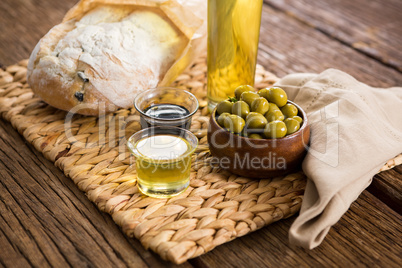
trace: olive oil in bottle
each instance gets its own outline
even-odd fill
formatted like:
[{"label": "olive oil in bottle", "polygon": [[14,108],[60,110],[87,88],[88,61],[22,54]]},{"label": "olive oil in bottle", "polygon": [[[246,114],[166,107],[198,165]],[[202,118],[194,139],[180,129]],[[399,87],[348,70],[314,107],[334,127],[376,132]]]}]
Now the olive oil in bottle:
[{"label": "olive oil in bottle", "polygon": [[254,85],[254,80],[258,46],[260,25],[263,0],[208,0],[208,54],[207,58],[208,66],[208,106],[211,111],[217,104],[228,97],[234,96],[233,92],[237,86],[246,84],[250,85]]}]

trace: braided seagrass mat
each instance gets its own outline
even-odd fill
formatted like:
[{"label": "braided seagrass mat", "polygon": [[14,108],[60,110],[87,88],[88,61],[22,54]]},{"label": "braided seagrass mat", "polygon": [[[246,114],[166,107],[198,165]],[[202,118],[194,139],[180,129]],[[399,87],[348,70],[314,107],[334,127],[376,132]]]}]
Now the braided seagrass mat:
[{"label": "braided seagrass mat", "polygon": [[[219,245],[256,230],[273,222],[289,217],[300,210],[306,179],[302,171],[282,178],[255,180],[237,176],[212,166],[206,138],[208,122],[208,116],[206,97],[206,70],[205,57],[201,57],[187,72],[179,76],[173,86],[186,89],[192,92],[200,100],[200,109],[192,120],[191,130],[199,139],[199,145],[193,159],[190,186],[185,193],[170,199],[157,199],[141,195],[136,186],[136,174],[135,165],[125,145],[128,137],[140,129],[139,116],[134,110],[121,109],[113,113],[99,117],[74,116],[69,118],[66,112],[50,107],[34,96],[26,81],[26,60],[0,71],[0,115],[7,120],[39,151],[65,173],[87,196],[101,210],[110,214],[126,235],[139,239],[145,248],[153,250],[166,260],[179,264],[209,251]],[[255,88],[262,88],[272,85],[278,78],[257,66]],[[400,155],[385,165],[383,171],[402,162],[402,156]]]}]

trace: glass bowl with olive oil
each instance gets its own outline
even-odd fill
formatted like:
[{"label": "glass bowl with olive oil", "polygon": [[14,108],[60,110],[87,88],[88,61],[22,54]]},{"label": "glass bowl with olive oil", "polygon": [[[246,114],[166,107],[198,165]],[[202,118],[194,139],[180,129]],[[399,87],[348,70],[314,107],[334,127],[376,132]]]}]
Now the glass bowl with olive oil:
[{"label": "glass bowl with olive oil", "polygon": [[136,159],[137,181],[139,190],[144,194],[152,197],[161,198],[167,198],[178,195],[186,190],[189,184],[191,161],[191,157],[197,146],[198,140],[194,134],[187,130],[175,127],[161,127],[157,126],[144,129],[135,133],[128,139],[127,146]]}]

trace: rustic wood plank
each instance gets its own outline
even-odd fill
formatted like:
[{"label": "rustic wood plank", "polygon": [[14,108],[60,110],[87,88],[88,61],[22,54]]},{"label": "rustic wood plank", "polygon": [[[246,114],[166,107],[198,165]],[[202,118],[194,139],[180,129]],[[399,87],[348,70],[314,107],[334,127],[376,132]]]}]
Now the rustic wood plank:
[{"label": "rustic wood plank", "polygon": [[402,45],[401,41],[402,29],[402,21],[401,17],[402,9],[402,2],[398,0],[357,0],[353,1],[345,0],[339,0],[335,2],[330,0],[313,1],[303,0],[265,0],[266,3],[296,18],[326,34],[387,65],[402,72]]},{"label": "rustic wood plank", "polygon": [[54,1],[50,0],[32,0],[34,1],[18,0],[9,1],[1,0],[0,5],[0,66],[6,66],[11,65],[23,59],[28,58],[34,47],[41,37],[48,32],[51,28],[62,20],[66,11],[79,1],[75,0]]},{"label": "rustic wood plank", "polygon": [[[107,264],[160,267],[167,265],[152,253],[143,249],[135,239],[125,239],[108,215],[99,212],[85,197],[74,184],[30,146],[26,146],[23,141],[8,123],[0,122],[0,160],[0,178],[0,247],[5,250],[0,256],[0,264],[6,266],[11,264],[32,265],[43,261],[44,265],[68,263],[93,266],[99,260],[93,260],[97,255],[101,260],[106,251]],[[251,235],[221,246],[207,255],[208,262],[203,257],[190,261],[195,266],[203,267],[214,264],[221,266],[248,265],[254,267],[258,264],[287,263],[300,266],[327,266],[338,258],[346,263],[362,266],[372,261],[380,266],[390,263],[383,259],[388,255],[388,246],[395,242],[392,237],[400,237],[400,225],[394,226],[395,220],[393,212],[365,192],[358,202],[363,202],[361,206],[353,207],[347,214],[354,213],[354,218],[346,223],[342,220],[329,234],[330,239],[317,249],[310,252],[287,245],[287,232],[292,219],[275,224]],[[399,73],[373,59],[369,59],[355,50],[293,18],[272,8],[264,7],[259,62],[281,77],[290,72],[303,71],[319,72],[330,66],[343,69],[362,81],[375,86],[388,86],[401,84],[402,79]],[[27,57],[41,36],[62,19],[65,12],[76,1],[46,1],[2,0],[0,4],[0,28],[5,30],[0,31],[0,64],[9,65]],[[370,251],[371,239],[378,238],[377,232],[373,234],[364,230],[364,240],[357,234],[363,225],[359,221],[366,208],[374,209],[371,204],[380,207],[376,210],[385,212],[369,228],[380,231],[379,241],[385,244],[375,252]],[[372,254],[363,264],[357,259],[350,259],[341,255],[342,251],[336,251],[340,246],[336,239],[340,239],[347,249],[358,251],[357,257]],[[354,244],[348,246],[351,237],[359,238],[356,243],[363,243],[363,252]],[[49,242],[49,245],[39,244],[36,240],[38,236]],[[16,234],[13,234],[14,226],[9,226],[7,222],[19,224]],[[32,217],[32,225],[22,225],[19,221],[29,221]],[[78,231],[82,232],[82,237],[69,238]],[[380,225],[389,220],[391,221],[390,228]],[[46,228],[55,226],[59,229],[54,233]],[[22,166],[26,166],[22,176],[17,176]],[[94,252],[89,252],[91,244],[97,248]],[[27,252],[40,255],[25,256]],[[347,232],[341,236],[337,236],[338,232]],[[349,223],[354,228],[349,233]],[[396,243],[396,249],[401,249],[400,244]],[[51,203],[48,199],[60,201]],[[250,262],[244,259],[250,255]],[[371,198],[364,201],[366,195]],[[185,267],[192,266],[186,262]],[[7,189],[15,189],[15,193]],[[43,211],[45,219],[41,218]]]},{"label": "rustic wood plank", "polygon": [[0,203],[0,225],[5,227],[0,228],[0,246],[2,250],[2,255],[7,256],[7,258],[0,258],[0,267],[13,267],[11,266],[19,267],[27,267],[31,264],[28,260],[24,258],[20,250],[16,248],[13,239],[8,239],[6,234],[14,232],[12,228],[6,224],[4,220],[4,216],[1,216],[3,214],[4,208],[3,209],[4,204]]},{"label": "rustic wood plank", "polygon": [[[0,209],[1,213],[0,222],[0,232],[5,233],[0,238],[0,246],[5,254],[0,254],[0,263],[7,267],[17,263],[19,267],[29,265],[45,263],[49,266],[60,266],[65,263],[75,266],[95,266],[112,265],[117,267],[126,266],[174,267],[176,266],[165,262],[149,251],[145,250],[136,239],[127,239],[113,222],[109,215],[100,212],[77,188],[71,180],[65,177],[63,173],[30,146],[26,145],[22,138],[12,129],[11,125],[0,120]],[[0,2],[0,65],[6,66],[27,58],[38,41],[50,28],[61,21],[66,11],[78,1],[74,0],[59,1],[39,0],[32,1],[14,0]],[[47,245],[42,244],[38,245],[37,239],[48,242],[48,250],[41,249]],[[44,238],[32,237],[31,232],[36,229],[39,236]],[[190,263],[185,263],[182,267],[191,267]],[[8,222],[13,222],[11,232]]]},{"label": "rustic wood plank", "polygon": [[[372,86],[381,87],[386,87],[402,85],[402,74],[398,71],[390,68],[386,66],[374,59],[369,58],[363,54],[356,52],[356,50],[335,40],[319,31],[302,22],[297,20],[283,12],[279,12],[264,4],[261,26],[260,41],[258,60],[266,69],[281,77],[289,73],[298,72],[311,72],[318,73],[323,71],[328,68],[336,68],[346,72],[363,82]],[[402,43],[402,37],[397,38],[397,40]]]},{"label": "rustic wood plank", "polygon": [[275,223],[249,235],[233,241],[226,246],[219,246],[213,251],[201,256],[198,261],[207,267],[230,267],[234,263],[239,267],[372,267],[400,267],[402,244],[400,238],[402,234],[401,220],[402,216],[392,210],[368,192],[365,191],[336,225],[330,231],[326,238],[320,246],[312,250],[307,250],[288,244],[288,231],[294,218]]},{"label": "rustic wood plank", "polygon": [[[402,86],[402,74],[396,70],[390,68],[374,59],[369,58],[350,47],[333,39],[329,36],[312,28],[307,24],[297,20],[285,13],[279,12],[269,6],[265,5],[263,9],[260,38],[259,61],[266,69],[274,73],[280,77],[292,72],[320,72],[328,68],[337,68],[350,74],[361,81],[372,86],[383,87]],[[379,196],[393,208],[400,207],[399,203],[390,204],[395,198],[386,195],[396,192],[402,192],[402,176],[393,177],[392,171],[384,171],[381,176],[376,176],[373,184],[369,189],[374,193],[384,192]],[[392,191],[385,191],[379,190],[375,192],[376,187],[383,187],[380,185],[393,185]],[[397,40],[402,43],[402,34]],[[399,183],[393,183],[396,179]]]},{"label": "rustic wood plank", "polygon": [[[59,170],[32,147],[26,145],[22,137],[12,128],[10,124],[0,120],[0,247],[5,254],[0,254],[0,264],[10,267],[18,263],[22,265],[27,263],[32,266],[41,267],[85,266],[140,267],[176,267],[164,261],[154,254],[144,249],[136,239],[127,239],[109,215],[100,212],[70,180]],[[190,263],[185,263],[182,267],[191,267]]]},{"label": "rustic wood plank", "polygon": [[402,215],[402,164],[392,169],[380,173],[375,176],[373,181],[368,190],[383,202],[400,214]]}]

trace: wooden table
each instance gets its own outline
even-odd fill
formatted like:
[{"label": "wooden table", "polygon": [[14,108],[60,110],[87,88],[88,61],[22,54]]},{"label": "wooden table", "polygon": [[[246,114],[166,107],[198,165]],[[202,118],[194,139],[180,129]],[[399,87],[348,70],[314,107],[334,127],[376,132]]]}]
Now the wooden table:
[{"label": "wooden table", "polygon": [[[0,266],[11,267],[63,267],[67,266],[124,267],[154,267],[175,266],[162,260],[156,254],[143,249],[138,240],[126,238],[108,214],[100,212],[69,179],[22,138],[7,121],[0,120]],[[337,68],[349,73],[361,81],[373,86],[385,87],[402,85],[402,2],[398,0],[324,0],[318,1],[296,0],[273,0],[264,2],[258,63],[280,77],[291,72],[320,72],[329,67]],[[311,251],[289,245],[287,235],[294,218],[281,221],[246,236],[225,244],[202,256],[184,263],[183,267],[289,267],[297,266],[308,267],[357,266],[398,267],[402,262],[402,215],[402,165],[376,176],[373,183],[352,205],[350,209],[331,230],[322,245]],[[0,0],[0,66],[6,66],[27,58],[38,40],[54,25],[60,22],[66,11],[75,4],[75,0]]]}]

